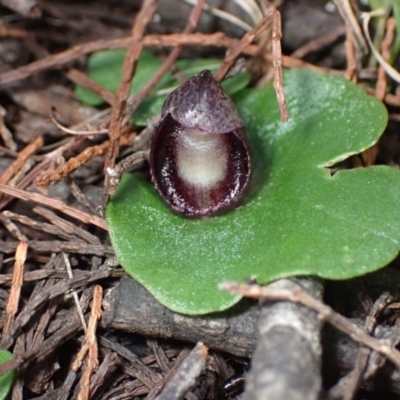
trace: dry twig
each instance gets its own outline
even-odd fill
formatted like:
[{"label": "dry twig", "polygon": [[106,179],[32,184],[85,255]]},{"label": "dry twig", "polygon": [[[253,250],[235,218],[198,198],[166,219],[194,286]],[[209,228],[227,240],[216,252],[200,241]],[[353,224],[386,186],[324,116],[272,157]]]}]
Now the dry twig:
[{"label": "dry twig", "polygon": [[[29,77],[39,72],[52,68],[62,66],[80,57],[100,50],[111,49],[126,48],[132,40],[132,36],[120,38],[105,40],[104,39],[77,45],[69,49],[54,55],[49,56],[26,65],[0,74],[0,87]],[[212,34],[204,34],[200,33],[188,34],[152,35],[148,35],[143,38],[143,46],[148,47],[173,47],[183,45],[214,47],[226,48],[236,46],[239,40],[231,38],[220,32]],[[256,55],[259,50],[257,45],[250,45],[243,50],[243,53],[249,55]]]},{"label": "dry twig", "polygon": [[102,86],[93,80],[86,74],[74,68],[69,68],[65,73],[66,77],[71,80],[71,81],[92,91],[95,93],[111,106],[112,106],[116,98],[114,93],[106,89]]},{"label": "dry twig", "polygon": [[314,310],[321,318],[348,335],[354,340],[361,344],[370,348],[382,354],[391,361],[398,367],[400,367],[400,352],[390,344],[376,339],[368,335],[361,329],[336,312],[330,307],[313,298],[313,297],[304,292],[298,287],[291,290],[277,289],[271,289],[257,285],[244,285],[233,282],[228,282],[221,284],[221,289],[234,294],[240,294],[246,297],[275,301],[284,300],[299,303]]},{"label": "dry twig", "polygon": [[[79,154],[75,157],[71,157],[69,160],[64,163],[59,165],[54,169],[46,172],[38,176],[35,181],[35,184],[39,186],[46,186],[53,182],[56,182],[66,177],[74,171],[89,161],[96,156],[104,155],[110,145],[110,141],[106,141],[101,144],[89,147],[84,150]],[[120,146],[130,146],[134,139],[134,135],[122,135],[120,138]]]},{"label": "dry twig", "polygon": [[[162,65],[149,81],[145,84],[143,88],[134,95],[129,98],[127,102],[127,114],[123,122],[127,122],[141,103],[158,83],[165,74],[170,70],[184,48],[182,45],[174,48]],[[201,15],[205,0],[198,0],[196,5],[193,9],[188,19],[188,22],[182,34],[189,34],[193,32],[196,27]]]},{"label": "dry twig", "polygon": [[60,200],[51,198],[37,193],[29,192],[19,189],[11,187],[6,185],[0,184],[0,192],[7,194],[20,199],[24,201],[33,201],[38,203],[43,204],[58,210],[63,213],[79,220],[84,223],[92,224],[99,227],[104,230],[108,230],[107,225],[105,220],[97,216],[88,214],[84,212],[69,206]]},{"label": "dry twig", "polygon": [[12,283],[9,298],[6,309],[7,315],[7,319],[4,325],[3,330],[3,336],[7,333],[10,327],[14,317],[18,311],[18,307],[20,296],[21,289],[23,282],[24,270],[24,266],[27,254],[28,244],[25,242],[20,242],[16,250],[15,259],[14,269]]},{"label": "dry twig", "polygon": [[102,286],[96,285],[94,289],[92,309],[84,342],[72,367],[75,370],[79,369],[88,352],[87,364],[80,381],[80,390],[78,396],[78,400],[86,400],[90,398],[90,382],[93,372],[98,365],[98,348],[96,336],[96,332],[98,323],[102,315],[101,306],[103,294]]},{"label": "dry twig", "polygon": [[22,150],[18,154],[17,158],[14,161],[3,173],[0,177],[0,184],[7,184],[10,180],[21,168],[27,159],[34,153],[43,146],[43,139],[40,135],[38,138],[28,145]]},{"label": "dry twig", "polygon": [[168,381],[160,395],[155,398],[158,400],[177,400],[183,398],[184,396],[196,382],[196,379],[201,373],[205,367],[206,362],[208,355],[208,348],[202,344],[204,343],[198,343],[181,364],[180,364],[172,378]]},{"label": "dry twig", "polygon": [[[396,25],[396,21],[393,17],[389,17],[386,23],[386,34],[382,44],[381,54],[383,59],[387,62],[390,58],[390,52],[391,46],[395,36]],[[379,65],[378,70],[376,88],[375,95],[379,100],[383,100],[386,94],[387,82],[386,72],[382,65]]]},{"label": "dry twig", "polygon": [[273,25],[272,40],[272,53],[275,76],[274,85],[280,110],[281,120],[285,122],[289,119],[289,114],[287,108],[283,89],[282,66],[282,61],[281,46],[280,42],[281,38],[281,18],[278,10],[271,10],[269,14],[265,16],[263,20],[251,31],[244,36],[237,45],[230,47],[227,51],[223,62],[215,74],[215,79],[221,81],[232,66],[235,60],[254,39],[269,26],[272,20]]},{"label": "dry twig", "polygon": [[143,38],[147,25],[153,17],[156,7],[156,0],[143,0],[142,7],[137,15],[132,28],[132,35],[131,40],[128,46],[122,69],[122,77],[117,90],[116,99],[112,108],[112,114],[109,129],[110,144],[107,150],[104,169],[105,173],[105,181],[104,186],[106,201],[110,192],[110,178],[107,173],[108,169],[115,167],[115,160],[118,154],[122,123],[126,107],[126,102],[128,98],[133,78],[138,60],[143,47]]}]

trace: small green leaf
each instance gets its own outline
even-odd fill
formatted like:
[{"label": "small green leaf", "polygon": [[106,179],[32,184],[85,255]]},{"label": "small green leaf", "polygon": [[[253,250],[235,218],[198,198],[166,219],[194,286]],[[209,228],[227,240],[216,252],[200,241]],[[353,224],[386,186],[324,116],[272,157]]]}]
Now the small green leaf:
[{"label": "small green leaf", "polygon": [[[5,399],[8,394],[12,384],[13,383],[14,371],[10,371],[0,376],[0,400],[1,400]],[[1,364],[11,359],[12,359],[13,355],[9,351],[0,349],[0,364]]]},{"label": "small green leaf", "polygon": [[[126,52],[123,48],[117,50],[106,50],[97,52],[88,57],[87,68],[87,73],[90,78],[115,94],[122,76],[122,68]],[[145,126],[150,117],[160,114],[162,105],[169,93],[179,86],[179,82],[168,72],[163,78],[152,92],[152,93],[138,108],[133,117],[132,122],[140,126]],[[151,78],[161,66],[161,62],[150,50],[143,50],[140,57],[135,74],[131,91],[131,94],[138,92]],[[218,59],[202,59],[194,60],[177,60],[176,65],[182,73],[188,77],[192,77],[205,69],[209,69],[213,74],[218,68],[221,61]],[[232,78],[226,79],[222,84],[226,92],[231,95],[235,94],[246,87],[249,83],[251,78],[250,74],[246,72],[242,72]],[[78,99],[84,103],[93,106],[98,106],[102,104],[103,100],[90,90],[77,85],[75,89],[75,93]]]},{"label": "small green leaf", "polygon": [[253,191],[249,200],[239,209],[220,216],[196,220],[186,219],[172,213],[162,202],[151,185],[135,175],[126,175],[108,206],[106,214],[111,238],[117,257],[126,271],[143,285],[164,305],[180,313],[197,314],[222,310],[234,304],[238,299],[218,290],[218,284],[226,280],[244,281],[251,276],[261,283],[296,275],[314,275],[331,279],[346,279],[373,271],[385,265],[397,255],[400,245],[400,172],[390,167],[380,166],[340,171],[331,176],[330,166],[368,148],[376,142],[386,126],[387,113],[382,103],[366,95],[362,89],[339,77],[303,70],[290,70],[285,75],[284,80],[290,118],[288,123],[280,122],[275,93],[270,85],[265,88],[241,91],[235,99],[245,122],[253,147],[255,170],[253,176]]}]

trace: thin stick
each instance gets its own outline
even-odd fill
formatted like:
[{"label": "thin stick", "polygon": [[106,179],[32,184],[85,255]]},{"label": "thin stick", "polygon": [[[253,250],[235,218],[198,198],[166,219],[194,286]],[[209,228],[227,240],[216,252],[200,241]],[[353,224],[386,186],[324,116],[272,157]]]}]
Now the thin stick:
[{"label": "thin stick", "polygon": [[367,54],[368,50],[368,47],[363,35],[359,24],[353,10],[351,5],[348,0],[333,0],[337,7],[346,25],[351,31],[354,37],[357,48],[357,52],[359,57],[364,54]]},{"label": "thin stick", "polygon": [[51,198],[37,193],[29,192],[2,184],[0,184],[0,192],[7,194],[20,199],[24,201],[32,201],[38,203],[43,204],[58,210],[63,213],[81,221],[84,223],[92,224],[106,231],[108,230],[106,221],[98,216],[88,214],[82,211],[69,206],[60,200]]},{"label": "thin stick", "polygon": [[[48,56],[24,66],[0,74],[0,87],[29,77],[39,72],[52,68],[61,66],[83,56],[100,50],[126,48],[132,40],[132,36],[120,38],[105,40],[104,39],[80,44],[62,52]],[[172,47],[182,45],[200,46],[229,48],[238,44],[238,40],[231,38],[220,32],[212,34],[205,34],[199,33],[189,34],[149,35],[143,38],[143,45],[146,47]],[[255,45],[251,45],[243,50],[243,53],[252,56],[256,55],[260,49]]]},{"label": "thin stick", "polygon": [[88,89],[89,89],[95,93],[111,106],[112,106],[115,100],[115,94],[102,86],[93,80],[86,74],[74,68],[70,68],[70,69],[66,71],[65,76],[69,79],[75,83]]},{"label": "thin stick", "polygon": [[94,287],[92,308],[84,343],[76,359],[72,368],[76,370],[81,365],[86,354],[88,353],[88,357],[87,364],[80,381],[80,390],[77,399],[80,400],[88,400],[90,397],[90,382],[93,372],[98,365],[98,347],[96,333],[98,322],[102,315],[101,306],[103,294],[102,286],[97,285]]},{"label": "thin stick", "polygon": [[[74,288],[72,291],[74,299],[74,300],[78,314],[81,321],[82,327],[85,332],[87,331],[87,327],[85,319],[79,299],[77,292]],[[71,279],[74,277],[73,274],[70,262],[69,261],[67,254],[64,252],[62,252],[63,259],[69,278]]]},{"label": "thin stick", "polygon": [[346,25],[346,35],[345,46],[347,66],[344,75],[345,78],[354,82],[357,82],[357,62],[356,58],[355,51],[354,37],[351,29]]},{"label": "thin stick", "polygon": [[143,47],[143,38],[146,27],[152,18],[156,9],[156,0],[143,0],[142,7],[137,15],[132,28],[132,35],[125,58],[122,70],[122,78],[117,90],[116,100],[113,105],[109,130],[110,144],[106,155],[104,168],[105,172],[105,177],[104,188],[107,201],[110,186],[110,178],[106,171],[115,167],[115,160],[118,154],[119,148],[119,140],[121,133],[122,120],[123,120],[125,109],[137,63]]},{"label": "thin stick", "polygon": [[282,66],[281,33],[281,17],[279,11],[273,10],[273,19],[272,42],[273,65],[274,69],[274,81],[273,85],[275,90],[278,103],[280,111],[281,121],[284,122],[288,121],[289,117],[289,111],[288,113],[285,97],[283,86]]},{"label": "thin stick", "polygon": [[18,245],[15,255],[15,261],[11,288],[8,302],[6,308],[7,315],[7,319],[4,325],[3,330],[3,336],[7,333],[10,327],[14,317],[18,311],[18,307],[20,296],[21,289],[23,282],[24,270],[24,266],[27,254],[28,244],[22,241]]},{"label": "thin stick", "polygon": [[[392,43],[394,39],[396,27],[396,22],[393,17],[389,17],[386,23],[386,34],[382,43],[381,54],[384,61],[388,62],[390,58],[390,50]],[[386,93],[387,83],[387,78],[385,69],[380,64],[378,68],[377,81],[375,95],[379,100],[383,100]]]},{"label": "thin stick", "polygon": [[318,37],[312,40],[297,48],[291,55],[291,57],[298,58],[303,58],[308,54],[319,50],[330,45],[340,38],[340,37],[344,35],[346,31],[343,25],[336,28],[330,32],[324,35]]},{"label": "thin stick", "polygon": [[298,286],[291,290],[281,289],[272,289],[256,285],[251,285],[241,284],[234,282],[226,282],[220,285],[220,288],[234,294],[240,294],[246,297],[261,299],[267,299],[273,301],[290,301],[301,304],[313,310],[318,313],[319,317],[333,325],[337,329],[347,334],[351,339],[384,355],[398,367],[400,367],[400,352],[392,345],[382,340],[378,340],[368,335],[361,329],[341,315],[337,313],[330,307],[315,299],[303,291]]},{"label": "thin stick", "polygon": [[51,107],[50,111],[49,112],[49,116],[51,120],[57,128],[66,133],[73,135],[95,135],[106,134],[108,133],[108,129],[103,129],[91,131],[83,130],[77,130],[68,128],[61,124],[57,119],[55,113],[56,115],[56,107]]},{"label": "thin stick", "polygon": [[[35,184],[39,186],[46,186],[53,182],[56,182],[66,177],[78,168],[96,156],[99,156],[104,154],[109,146],[110,142],[106,141],[101,144],[89,147],[85,149],[80,153],[76,156],[69,159],[64,163],[59,165],[54,169],[47,171],[36,178]],[[132,144],[134,135],[122,135],[120,139],[120,146],[129,146]]]},{"label": "thin stick", "polygon": [[274,80],[274,88],[276,92],[277,99],[280,110],[281,119],[284,123],[289,119],[289,115],[286,104],[283,87],[282,66],[282,56],[280,40],[281,40],[281,18],[278,10],[271,10],[257,26],[251,31],[246,34],[237,45],[228,49],[223,62],[214,76],[216,80],[221,81],[232,66],[235,60],[244,50],[261,32],[265,30],[272,21],[273,25],[272,40],[272,49],[273,63],[275,75]]},{"label": "thin stick", "polygon": [[39,137],[19,152],[17,158],[13,162],[3,173],[0,177],[0,183],[5,184],[9,182],[9,181],[23,165],[28,158],[39,149],[43,146],[43,139],[40,135]]},{"label": "thin stick", "polygon": [[225,76],[233,64],[235,60],[252,42],[260,33],[266,29],[273,19],[274,13],[279,11],[274,10],[264,17],[264,19],[254,28],[250,32],[246,33],[240,41],[232,46],[228,48],[223,62],[217,71],[214,76],[216,80],[221,81]]},{"label": "thin stick", "polygon": [[17,151],[17,145],[14,140],[12,132],[9,130],[4,121],[4,117],[7,113],[5,109],[0,105],[0,135],[3,141],[5,146],[12,151]]},{"label": "thin stick", "polygon": [[[127,102],[127,115],[125,116],[123,124],[128,121],[141,103],[158,83],[161,79],[172,67],[184,48],[185,47],[181,45],[174,48],[158,70],[139,92],[129,98]],[[205,2],[205,0],[198,0],[196,5],[193,9],[188,19],[187,25],[182,33],[185,34],[189,34],[193,32],[197,25],[201,15]]]}]

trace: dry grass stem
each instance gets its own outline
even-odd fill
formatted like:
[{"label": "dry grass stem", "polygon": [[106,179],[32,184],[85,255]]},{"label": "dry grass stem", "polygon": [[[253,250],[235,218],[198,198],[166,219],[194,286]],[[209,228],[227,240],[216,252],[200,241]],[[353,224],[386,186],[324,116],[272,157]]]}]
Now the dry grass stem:
[{"label": "dry grass stem", "polygon": [[16,250],[15,257],[15,261],[12,281],[10,293],[8,301],[6,308],[7,318],[5,323],[3,327],[3,336],[8,332],[15,315],[17,314],[20,297],[21,290],[23,282],[24,271],[24,267],[27,255],[28,246],[27,242],[20,242]]},{"label": "dry grass stem", "polygon": [[96,285],[94,288],[92,309],[83,345],[72,367],[75,371],[80,367],[88,352],[88,356],[86,366],[80,381],[80,390],[77,399],[80,400],[86,400],[90,399],[90,382],[93,372],[98,366],[98,346],[96,336],[97,325],[102,316],[101,306],[103,294],[102,286]]},{"label": "dry grass stem", "polygon": [[[110,144],[107,150],[104,166],[104,171],[114,168],[119,149],[119,139],[121,135],[122,122],[126,108],[126,103],[129,96],[132,81],[143,45],[143,39],[146,27],[153,17],[156,9],[156,0],[144,0],[141,8],[135,19],[132,29],[132,35],[131,40],[128,46],[122,69],[122,77],[117,90],[116,99],[113,105],[109,131]],[[105,173],[104,189],[105,191],[105,204],[107,200],[110,188],[110,179],[107,173]]]},{"label": "dry grass stem", "polygon": [[[100,50],[126,48],[132,40],[132,36],[114,39],[103,39],[78,45],[57,54],[48,56],[24,66],[0,74],[0,87],[29,77],[39,72],[49,69],[62,66],[80,57]],[[220,32],[216,33],[208,34],[197,33],[191,34],[150,35],[143,37],[143,47],[173,47],[182,45],[208,47],[213,47],[226,48],[234,46],[239,42],[237,39],[231,38]],[[251,45],[242,51],[243,53],[251,56],[257,54],[259,50],[257,45]]]},{"label": "dry grass stem", "polygon": [[0,184],[7,184],[10,180],[21,168],[28,158],[43,146],[43,137],[39,136],[39,137],[19,152],[17,158],[13,162],[3,173],[0,177]]},{"label": "dry grass stem", "polygon": [[60,200],[51,198],[37,193],[29,192],[19,189],[11,187],[6,185],[0,184],[0,192],[1,192],[20,199],[24,201],[31,201],[45,205],[51,207],[84,223],[92,224],[104,230],[108,230],[106,221],[98,216],[88,214],[82,211],[69,206]]},{"label": "dry grass stem", "polygon": [[[54,169],[46,172],[38,176],[35,181],[35,184],[39,186],[46,186],[51,183],[56,182],[64,178],[96,156],[104,155],[110,145],[110,141],[106,141],[101,144],[89,147],[84,150],[78,155],[76,157],[72,157],[67,161],[65,163],[61,164]],[[128,146],[132,145],[135,135],[122,135],[120,139],[120,146]]]},{"label": "dry grass stem", "polygon": [[[123,124],[125,124],[131,117],[141,103],[156,86],[162,78],[173,66],[175,62],[185,47],[181,45],[174,48],[165,60],[161,66],[146,84],[135,94],[128,99],[127,104],[127,114],[124,119]],[[190,15],[189,16],[187,24],[182,34],[189,34],[194,31],[200,18],[205,2],[205,0],[198,0]]]},{"label": "dry grass stem", "polygon": [[337,329],[347,334],[352,339],[360,344],[370,348],[382,354],[400,369],[400,352],[389,343],[374,338],[366,334],[363,330],[341,315],[337,313],[330,307],[315,299],[303,291],[298,287],[292,290],[280,289],[272,289],[256,285],[241,284],[234,282],[227,282],[220,285],[221,289],[229,292],[232,294],[239,294],[245,297],[275,301],[290,301],[301,304],[313,310],[318,313],[319,317],[333,325]]},{"label": "dry grass stem", "polygon": [[[384,61],[388,62],[390,58],[390,54],[391,46],[395,37],[396,29],[396,22],[393,17],[389,17],[386,23],[386,34],[382,43],[381,54]],[[385,69],[379,64],[378,69],[376,88],[375,95],[379,100],[383,100],[385,96],[386,92],[387,84],[387,77]]]}]

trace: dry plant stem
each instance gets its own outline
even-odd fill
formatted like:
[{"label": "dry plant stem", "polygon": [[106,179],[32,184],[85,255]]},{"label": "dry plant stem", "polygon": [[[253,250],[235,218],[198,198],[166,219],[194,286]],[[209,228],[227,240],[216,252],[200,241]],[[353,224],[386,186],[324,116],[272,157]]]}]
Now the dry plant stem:
[{"label": "dry plant stem", "polygon": [[[101,271],[93,271],[89,274],[81,274],[73,278],[60,281],[48,288],[41,291],[34,296],[19,314],[15,320],[11,325],[7,334],[2,337],[1,344],[2,348],[7,349],[13,345],[15,338],[19,336],[24,328],[37,315],[37,311],[51,300],[62,296],[70,290],[84,286],[85,287],[99,280],[107,278],[111,276],[111,270],[105,270]],[[5,374],[4,366],[2,363],[0,366],[0,375]],[[81,327],[80,325],[78,331],[80,331]]]},{"label": "dry plant stem", "polygon": [[[251,366],[246,378],[246,389],[243,395],[243,400],[283,399],[288,400],[318,400],[320,396],[322,381],[320,372],[322,352],[320,334],[322,324],[317,314],[308,308],[296,303],[285,301],[271,302],[262,298],[260,316],[257,323],[258,329],[257,345],[252,355]],[[322,299],[322,284],[316,280],[301,278],[297,279],[281,279],[270,284],[266,287],[272,290],[289,290],[300,286],[304,292],[316,299]]]},{"label": "dry plant stem", "polygon": [[103,294],[102,286],[96,285],[94,289],[92,309],[85,338],[85,342],[77,356],[77,363],[81,358],[82,362],[88,351],[87,364],[80,381],[80,390],[77,399],[80,400],[86,400],[90,399],[90,382],[93,372],[98,367],[98,346],[96,336],[97,325],[102,316],[101,305]]},{"label": "dry plant stem", "polygon": [[[24,273],[24,282],[29,282],[43,280],[50,278],[55,279],[67,279],[70,277],[66,271],[41,269]],[[0,284],[3,285],[10,286],[12,281],[12,274],[0,274]],[[110,277],[115,278],[120,278],[127,274],[122,270],[114,270],[110,273]],[[80,275],[85,275],[88,277],[90,277],[91,272],[80,270],[75,270],[75,272]]]},{"label": "dry plant stem", "polygon": [[265,30],[271,22],[273,18],[274,13],[279,11],[273,10],[255,27],[249,32],[245,34],[239,43],[233,43],[227,50],[223,62],[217,71],[214,76],[217,81],[222,81],[225,76],[234,63],[236,59],[239,55],[245,51],[245,50],[259,34]]},{"label": "dry plant stem", "polygon": [[17,158],[13,162],[3,173],[0,177],[0,184],[7,184],[10,180],[21,168],[27,159],[34,153],[43,146],[43,138],[40,136],[34,141],[28,145],[23,149],[19,152]]},{"label": "dry plant stem", "polygon": [[[53,182],[56,182],[66,177],[71,173],[90,160],[96,156],[103,155],[106,151],[109,146],[110,141],[106,141],[101,144],[89,147],[84,150],[76,157],[72,157],[67,161],[54,169],[46,172],[38,176],[35,181],[35,184],[39,186],[46,186]],[[127,136],[123,135],[120,139],[120,146],[131,146],[133,139],[132,135]]]},{"label": "dry plant stem", "polygon": [[[87,328],[86,323],[82,309],[80,303],[78,295],[76,291],[77,290],[72,291],[77,311],[81,321],[83,330],[86,332]],[[62,252],[63,259],[69,278],[71,279],[73,278],[73,274],[70,262],[66,253]]]},{"label": "dry plant stem", "polygon": [[144,161],[148,160],[149,150],[144,151],[139,151],[130,155],[125,158],[119,163],[117,165],[114,169],[108,169],[108,174],[110,177],[110,189],[109,193],[112,195],[115,194],[115,188],[119,183],[122,175],[129,170],[135,166],[142,163]]},{"label": "dry plant stem", "polygon": [[[400,97],[390,93],[386,93],[388,94],[385,94],[383,101],[388,105],[395,107],[400,107]],[[372,88],[367,86],[366,88],[364,85],[364,88],[368,94],[373,95],[375,95],[375,89]]]},{"label": "dry plant stem", "polygon": [[[160,304],[145,288],[135,281],[127,277],[123,277],[120,281],[106,296],[103,302],[104,314],[102,321],[102,327],[106,329],[120,330],[149,337],[160,337],[166,339],[174,339],[194,343],[201,340],[210,348],[221,351],[241,357],[250,357],[256,343],[256,333],[254,327],[259,317],[259,308],[257,304],[253,304],[245,308],[238,307],[227,312],[221,313],[217,316],[209,315],[198,317],[189,316],[177,314]],[[132,304],[136,304],[136,311],[132,313]]]},{"label": "dry plant stem", "polygon": [[[17,188],[22,189],[26,188],[30,184],[31,184],[38,174],[45,168],[54,160],[58,157],[62,155],[67,149],[71,149],[81,144],[86,138],[81,138],[74,140],[70,140],[65,144],[60,146],[55,150],[50,153],[43,156],[43,160],[37,165],[18,183]],[[8,196],[0,204],[0,210],[4,209],[12,199],[12,198]]]},{"label": "dry plant stem", "polygon": [[63,329],[61,329],[57,332],[49,337],[39,346],[29,350],[24,354],[16,357],[0,365],[0,376],[7,372],[16,369],[26,363],[34,359],[39,355],[42,357],[54,351],[55,343],[57,343],[56,338],[62,343],[70,338],[74,336],[79,332],[81,327],[78,319],[76,319]]},{"label": "dry plant stem", "polygon": [[[131,36],[121,38],[105,40],[103,39],[78,45],[57,54],[49,56],[26,65],[0,74],[0,86],[4,86],[28,77],[45,70],[63,65],[84,55],[92,53],[100,50],[126,48],[132,40]],[[238,40],[229,37],[222,33],[218,32],[210,35],[199,33],[189,34],[153,35],[144,36],[143,43],[144,47],[173,47],[182,45],[186,45],[225,48],[234,46],[238,44]],[[243,53],[252,56],[256,55],[260,49],[255,45],[251,45],[243,50]]]},{"label": "dry plant stem", "polygon": [[[67,233],[62,229],[57,226],[50,224],[36,221],[23,215],[17,214],[7,210],[0,214],[0,220],[2,215],[13,220],[15,220],[21,224],[27,225],[31,228],[57,236],[61,238],[69,241],[78,240],[78,237],[71,235]],[[29,240],[26,237],[25,240]]]},{"label": "dry plant stem", "polygon": [[[352,373],[350,373],[349,379],[341,398],[344,400],[352,400],[363,381],[363,376],[368,364],[368,361],[372,352],[368,347],[361,346],[358,353],[355,367]],[[377,319],[380,313],[385,309],[389,302],[390,298],[387,294],[383,294],[375,303],[370,313],[365,322],[364,331],[368,334],[372,334],[373,331],[377,323]]]},{"label": "dry plant stem", "polygon": [[7,184],[10,186],[16,187],[18,184],[27,174],[32,168],[34,166],[35,162],[32,157],[29,157],[25,162],[20,169],[16,173],[8,182]]},{"label": "dry plant stem", "polygon": [[97,395],[97,391],[103,386],[104,382],[108,380],[108,377],[112,375],[118,367],[118,355],[115,353],[109,353],[104,357],[102,362],[91,380],[90,390],[90,394],[95,398],[100,398],[95,395]]},{"label": "dry plant stem", "polygon": [[106,134],[108,133],[108,129],[97,130],[93,131],[81,130],[70,129],[64,126],[59,122],[58,122],[56,117],[55,115],[56,111],[56,107],[52,107],[49,112],[49,115],[52,122],[62,131],[69,134],[74,135],[93,135]]},{"label": "dry plant stem", "polygon": [[136,151],[148,149],[150,146],[150,142],[154,134],[156,127],[157,127],[160,120],[160,115],[152,117],[147,121],[147,124],[146,128],[139,134],[141,135],[136,136],[133,143],[132,148],[133,151]]},{"label": "dry plant stem", "polygon": [[[181,45],[174,48],[158,70],[139,92],[129,98],[127,102],[127,115],[125,116],[123,124],[127,122],[141,103],[148,95],[151,91],[159,82],[164,75],[170,70],[181,53],[184,47]],[[198,0],[196,5],[189,16],[187,24],[182,34],[190,34],[195,30],[201,15],[205,2],[205,0]]]},{"label": "dry plant stem", "polygon": [[8,302],[6,308],[7,318],[3,328],[3,336],[8,332],[15,315],[18,311],[18,307],[20,296],[21,289],[23,282],[24,270],[24,266],[27,254],[28,244],[25,242],[20,242],[16,250],[14,268],[11,288]]},{"label": "dry plant stem", "polygon": [[[346,400],[352,400],[354,397],[365,376],[364,372],[365,372],[371,352],[371,351],[368,347],[360,346],[354,368],[350,373],[341,378],[337,384],[329,390],[327,396],[328,400],[337,400],[341,399]],[[368,334],[372,333],[377,323],[377,319],[379,315],[387,306],[391,299],[387,294],[383,294],[370,309],[369,315],[366,319],[364,327],[364,331]]]},{"label": "dry plant stem", "polygon": [[63,230],[67,234],[84,240],[85,242],[93,244],[100,244],[100,239],[96,236],[92,234],[85,229],[79,227],[75,224],[65,220],[56,215],[56,214],[47,208],[37,206],[33,208],[34,212],[50,222],[51,223],[58,228]]},{"label": "dry plant stem", "polygon": [[209,349],[200,342],[194,348],[181,364],[179,366],[172,378],[166,384],[160,395],[155,398],[158,400],[177,400],[183,398],[185,395],[195,383],[197,378],[202,372],[205,367]]},{"label": "dry plant stem", "polygon": [[157,339],[153,339],[149,338],[146,341],[147,346],[152,350],[156,359],[157,363],[162,371],[166,373],[170,371],[169,361],[164,351],[160,345]]},{"label": "dry plant stem", "polygon": [[[50,241],[31,240],[29,242],[29,246],[35,253],[55,253],[65,251],[63,252],[86,255],[92,255],[102,257],[106,256],[108,257],[114,255],[112,246],[87,244],[80,240],[65,242],[67,241],[48,240]],[[5,244],[0,250],[4,254],[10,254],[14,252],[17,246],[17,242],[6,242]]]},{"label": "dry plant stem", "polygon": [[[94,214],[98,213],[95,207],[84,194],[76,183],[71,177],[67,177],[66,180],[65,180],[69,188],[71,193],[77,201],[87,209]],[[97,236],[96,239],[98,239]]]},{"label": "dry plant stem", "polygon": [[303,45],[296,49],[291,55],[291,57],[298,58],[303,58],[308,54],[319,50],[333,43],[346,33],[346,29],[345,31],[345,26],[340,26],[325,35],[318,37]]},{"label": "dry plant stem", "polygon": [[275,10],[273,16],[272,44],[273,65],[274,69],[274,80],[273,84],[276,94],[280,112],[281,121],[284,122],[288,121],[289,117],[289,112],[288,112],[285,98],[283,85],[282,66],[282,61],[281,38],[282,34],[281,23],[281,17],[279,11]]},{"label": "dry plant stem", "polygon": [[28,239],[20,230],[9,218],[9,216],[4,214],[0,214],[0,221],[13,237],[17,239],[19,241],[28,241]]},{"label": "dry plant stem", "polygon": [[[179,366],[183,360],[187,357],[190,352],[187,348],[184,348],[179,354],[174,363],[173,367],[168,369],[162,379],[155,385],[152,388],[149,392],[146,397],[146,400],[154,400],[163,387],[171,378],[179,367]],[[189,400],[187,396],[185,400]]]},{"label": "dry plant stem", "polygon": [[352,7],[348,0],[334,0],[334,1],[346,25],[352,33],[355,39],[357,58],[359,58],[363,55],[368,53],[368,47],[363,35],[359,24],[355,15]]},{"label": "dry plant stem", "polygon": [[0,27],[0,37],[11,37],[15,38],[24,39],[29,35],[27,31],[25,30],[12,28],[5,23],[3,23]]},{"label": "dry plant stem", "polygon": [[345,78],[354,82],[357,82],[357,62],[355,54],[354,38],[352,32],[348,26],[346,26],[346,36],[345,45],[347,65],[346,70],[344,76]]},{"label": "dry plant stem", "polygon": [[6,185],[0,184],[0,192],[1,192],[20,199],[24,201],[31,201],[46,205],[74,218],[79,220],[84,223],[92,224],[104,230],[108,230],[106,221],[98,216],[88,214],[65,204],[65,203],[57,199],[50,198],[37,193],[29,192],[19,189],[11,187]]},{"label": "dry plant stem", "polygon": [[111,106],[112,106],[115,100],[115,94],[112,92],[106,89],[102,86],[93,80],[86,74],[74,68],[70,68],[65,72],[65,76],[73,82],[88,89],[89,89],[95,93]]},{"label": "dry plant stem", "polygon": [[13,135],[10,131],[5,124],[3,117],[4,116],[6,115],[6,110],[2,107],[0,105],[0,135],[3,141],[5,146],[9,149],[15,152],[17,149],[17,145],[13,139]]},{"label": "dry plant stem", "polygon": [[227,282],[221,285],[221,289],[229,292],[233,294],[240,294],[246,297],[261,299],[267,299],[271,301],[284,300],[295,302],[306,306],[317,312],[320,318],[328,322],[338,329],[347,334],[353,340],[382,354],[391,361],[398,367],[400,367],[400,352],[391,345],[385,342],[369,336],[364,331],[353,324],[344,317],[337,313],[330,307],[316,300],[304,292],[298,287],[291,290],[270,289],[256,285],[243,285],[233,282]]},{"label": "dry plant stem", "polygon": [[99,341],[100,345],[103,349],[106,348],[116,353],[130,364],[123,362],[121,366],[128,374],[140,380],[143,384],[149,388],[151,388],[160,381],[161,375],[157,373],[151,368],[144,364],[142,360],[140,359],[133,353],[125,347],[104,337],[100,336]]},{"label": "dry plant stem", "polygon": [[121,133],[122,122],[126,108],[126,104],[129,94],[133,78],[138,60],[143,47],[143,38],[147,25],[152,19],[156,9],[156,0],[143,0],[141,9],[137,15],[132,30],[132,35],[131,40],[128,46],[122,69],[122,78],[117,90],[116,99],[113,105],[109,131],[110,144],[106,154],[104,170],[105,174],[104,191],[105,189],[106,204],[110,188],[110,178],[106,171],[110,168],[114,168],[119,149],[119,140]]},{"label": "dry plant stem", "polygon": [[[390,49],[395,36],[396,24],[394,17],[389,17],[386,23],[386,34],[382,43],[382,47],[381,52],[382,58],[386,61],[388,61],[390,57]],[[382,101],[385,96],[387,85],[387,81],[386,72],[384,68],[379,64],[378,68],[377,81],[375,95],[378,99]]]},{"label": "dry plant stem", "polygon": [[281,18],[278,10],[271,10],[269,14],[265,16],[263,20],[251,31],[244,36],[237,45],[230,47],[227,51],[223,62],[215,75],[216,80],[221,81],[232,66],[235,60],[254,39],[258,35],[265,30],[272,21],[273,25],[272,41],[273,55],[273,61],[275,72],[274,86],[277,96],[282,121],[287,121],[289,117],[286,105],[283,88],[282,67],[282,59],[280,39],[281,39]]}]

